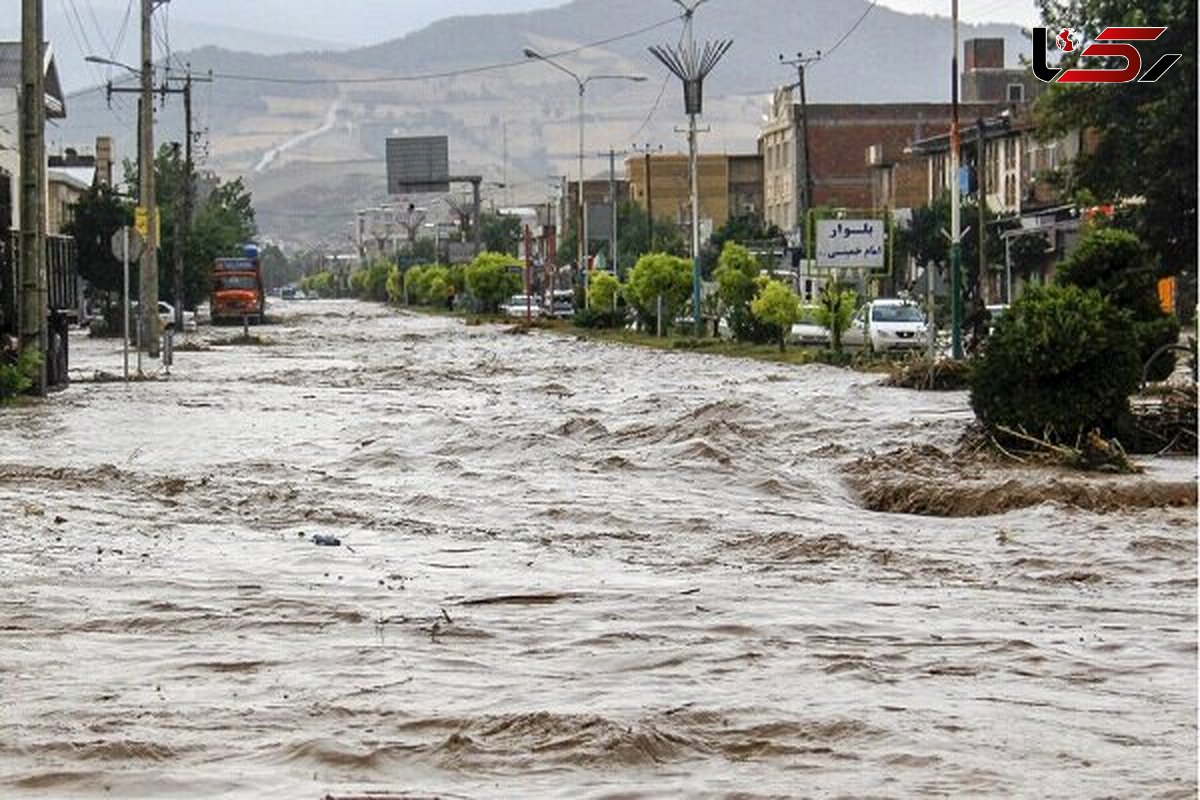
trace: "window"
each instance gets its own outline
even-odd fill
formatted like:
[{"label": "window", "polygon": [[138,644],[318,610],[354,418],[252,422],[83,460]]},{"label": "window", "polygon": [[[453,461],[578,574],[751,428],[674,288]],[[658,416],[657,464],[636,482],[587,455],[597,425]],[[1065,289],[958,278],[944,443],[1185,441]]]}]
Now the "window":
[{"label": "window", "polygon": [[1008,84],[1007,90],[1008,102],[1013,103],[1021,103],[1025,101],[1025,88],[1024,84],[1014,83],[1012,84]]}]

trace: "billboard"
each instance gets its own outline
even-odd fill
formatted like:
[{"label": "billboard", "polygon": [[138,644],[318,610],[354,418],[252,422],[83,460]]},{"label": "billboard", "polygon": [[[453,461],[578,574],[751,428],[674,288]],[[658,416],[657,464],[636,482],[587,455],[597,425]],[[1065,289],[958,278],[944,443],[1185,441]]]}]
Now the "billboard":
[{"label": "billboard", "polygon": [[878,219],[825,219],[816,221],[815,255],[818,267],[830,269],[882,269],[885,265],[885,222]]},{"label": "billboard", "polygon": [[400,195],[429,193],[434,194],[444,194],[449,192],[448,136],[423,136],[419,137],[387,138],[386,144],[387,181],[389,194]]}]

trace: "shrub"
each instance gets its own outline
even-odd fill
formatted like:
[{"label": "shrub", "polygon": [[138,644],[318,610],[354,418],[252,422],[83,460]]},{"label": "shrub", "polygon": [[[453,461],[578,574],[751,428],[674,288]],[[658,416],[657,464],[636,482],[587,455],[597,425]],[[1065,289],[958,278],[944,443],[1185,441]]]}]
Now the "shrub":
[{"label": "shrub", "polygon": [[1070,443],[1092,428],[1112,432],[1119,417],[1128,409],[1128,397],[1138,388],[1140,365],[1130,319],[1095,291],[1085,291],[1075,286],[1029,287],[1000,320],[971,374],[971,403],[979,419],[991,428],[1003,426]]},{"label": "shrub", "polygon": [[588,298],[591,309],[601,312],[610,312],[616,310],[622,289],[620,282],[608,272],[596,272],[590,279],[588,290]]},{"label": "shrub", "polygon": [[420,305],[439,306],[445,305],[454,292],[449,268],[439,265],[411,266],[404,274],[401,289],[407,289],[409,302]]},{"label": "shrub", "polygon": [[386,283],[387,301],[394,305],[399,305],[405,302],[404,289],[404,277],[399,267],[392,267],[389,271]]},{"label": "shrub", "polygon": [[16,397],[29,391],[38,380],[42,362],[40,354],[35,349],[26,349],[13,360],[4,359],[0,361],[0,404],[6,404]]},{"label": "shrub", "polygon": [[521,276],[510,271],[510,267],[519,267],[520,263],[511,256],[503,254],[485,252],[476,257],[472,263],[465,269],[465,280],[466,288],[476,301],[481,312],[494,314],[504,302],[521,291],[523,283]]},{"label": "shrub", "polygon": [[799,301],[793,290],[781,281],[770,280],[765,285],[757,297],[751,304],[751,310],[755,318],[763,324],[772,327],[782,353],[786,347],[786,340],[799,316]]},{"label": "shrub", "polygon": [[300,288],[307,294],[314,294],[322,298],[329,298],[336,295],[336,277],[331,272],[319,272],[304,277],[301,281]]},{"label": "shrub", "polygon": [[722,314],[727,318],[733,336],[737,341],[763,343],[776,340],[776,332],[772,326],[762,324],[749,308],[761,289],[758,277],[760,271],[758,263],[748,249],[734,242],[727,242],[723,247],[714,276],[717,283],[717,295]]},{"label": "shrub", "polygon": [[829,330],[832,349],[836,352],[842,352],[842,336],[852,320],[857,302],[857,297],[855,291],[843,287],[836,282],[830,282],[823,287],[818,299],[816,314],[818,324]]},{"label": "shrub", "polygon": [[663,329],[669,328],[672,321],[688,306],[692,288],[692,264],[687,260],[662,253],[646,254],[640,258],[630,273],[626,295],[642,320],[648,322],[656,319],[658,297],[663,297]]},{"label": "shrub", "polygon": [[625,307],[620,307],[615,310],[603,309],[594,305],[590,308],[577,310],[572,319],[575,326],[586,329],[617,329],[625,327],[629,321]]},{"label": "shrub", "polygon": [[[1133,336],[1137,342],[1139,357],[1144,365],[1161,347],[1178,342],[1180,331],[1179,323],[1161,309],[1157,291],[1157,278],[1150,255],[1137,236],[1130,232],[1112,228],[1098,228],[1090,231],[1083,237],[1067,262],[1058,269],[1057,280],[1060,284],[1096,290],[1115,307],[1131,314],[1133,325]],[[1171,353],[1154,360],[1149,373],[1151,380],[1160,380],[1169,376],[1174,369],[1175,359]]]}]

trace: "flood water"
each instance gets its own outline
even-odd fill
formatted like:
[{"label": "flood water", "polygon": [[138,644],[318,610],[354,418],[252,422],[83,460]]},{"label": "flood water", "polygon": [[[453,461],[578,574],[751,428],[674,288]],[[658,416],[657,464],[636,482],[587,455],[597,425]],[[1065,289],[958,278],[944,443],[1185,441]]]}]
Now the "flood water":
[{"label": "flood water", "polygon": [[[77,385],[47,402],[0,413],[0,797],[311,798],[389,790],[400,796],[600,798],[723,797],[1196,797],[1197,787],[1197,551],[1194,507],[1097,514],[1046,503],[998,516],[953,520],[863,511],[842,470],[859,457],[914,444],[953,448],[970,417],[966,396],[885,389],[873,375],[617,347],[540,333],[525,336],[351,302],[277,303],[284,324],[257,330],[271,345],[179,354],[169,383]],[[120,372],[114,343],[77,340],[73,367]],[[1150,470],[1195,480],[1193,462],[1161,460]],[[316,535],[337,536],[342,547],[315,546]]]}]

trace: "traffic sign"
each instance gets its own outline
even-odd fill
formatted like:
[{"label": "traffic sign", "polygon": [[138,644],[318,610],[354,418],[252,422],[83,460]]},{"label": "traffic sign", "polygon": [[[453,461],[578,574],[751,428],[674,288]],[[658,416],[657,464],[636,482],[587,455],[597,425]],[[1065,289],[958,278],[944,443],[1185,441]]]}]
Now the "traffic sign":
[{"label": "traffic sign", "polygon": [[124,231],[129,230],[129,252],[128,257],[131,262],[135,262],[140,259],[144,246],[145,241],[142,235],[134,228],[122,228],[115,232],[110,241],[112,254],[118,260],[124,260]]}]

